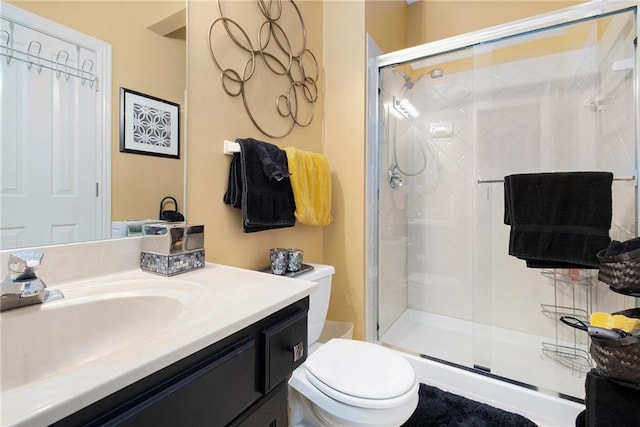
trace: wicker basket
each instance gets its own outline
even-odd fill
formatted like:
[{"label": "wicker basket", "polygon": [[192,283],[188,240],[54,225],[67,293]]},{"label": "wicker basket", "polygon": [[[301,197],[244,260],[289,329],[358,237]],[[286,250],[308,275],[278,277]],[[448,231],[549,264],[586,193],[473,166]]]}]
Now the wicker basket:
[{"label": "wicker basket", "polygon": [[[640,384],[640,335],[636,335],[617,339],[602,339],[591,336],[591,340],[590,353],[596,366],[596,370],[602,375],[609,378],[622,381],[636,384]],[[640,318],[640,308],[636,308],[613,313],[635,318]]]},{"label": "wicker basket", "polygon": [[600,264],[598,275],[598,280],[609,285],[615,290],[625,292],[640,292],[640,248],[636,250],[617,255],[609,256],[604,256],[604,250],[597,254]]}]

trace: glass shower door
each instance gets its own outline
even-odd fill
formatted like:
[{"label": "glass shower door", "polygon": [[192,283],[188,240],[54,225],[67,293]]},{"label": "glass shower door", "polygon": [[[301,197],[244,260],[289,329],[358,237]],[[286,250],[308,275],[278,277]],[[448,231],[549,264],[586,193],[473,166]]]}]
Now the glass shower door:
[{"label": "glass shower door", "polygon": [[584,394],[584,373],[592,366],[587,352],[588,336],[560,323],[559,317],[566,313],[585,317],[592,311],[614,311],[629,307],[629,300],[614,294],[597,281],[593,271],[546,270],[527,268],[523,261],[508,255],[509,227],[504,224],[503,176],[520,173],[572,171],[611,171],[617,178],[613,185],[613,218],[610,236],[622,241],[637,236],[636,136],[635,59],[636,11],[626,11],[524,33],[380,69],[379,129],[378,338],[384,344],[546,390],[577,397]]},{"label": "glass shower door", "polygon": [[472,62],[472,48],[456,51],[381,70],[381,125],[379,143],[380,176],[379,203],[379,334],[381,341],[434,358],[466,366],[473,366],[472,353],[472,201],[469,183],[472,177],[472,111],[468,106],[473,97],[472,74],[464,71]]},{"label": "glass shower door", "polygon": [[621,304],[597,286],[596,274],[593,270],[527,269],[523,261],[507,255],[510,228],[503,224],[504,202],[502,178],[509,174],[568,171],[611,171],[619,179],[613,183],[614,200],[622,206],[615,206],[611,237],[624,240],[635,237],[635,185],[626,179],[635,175],[635,111],[633,100],[633,67],[622,69],[634,55],[635,13],[628,12],[580,22],[475,46],[473,73],[474,101],[474,228],[473,318],[474,332],[473,358],[476,365],[489,369],[492,374],[571,395],[581,395],[584,387],[583,375],[591,368],[587,336],[559,322],[560,316],[567,315],[587,320],[594,308],[615,310]]}]

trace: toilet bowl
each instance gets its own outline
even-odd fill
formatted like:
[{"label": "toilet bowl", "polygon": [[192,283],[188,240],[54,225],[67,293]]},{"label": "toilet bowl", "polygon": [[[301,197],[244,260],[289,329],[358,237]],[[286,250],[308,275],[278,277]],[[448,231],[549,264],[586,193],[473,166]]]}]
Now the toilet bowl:
[{"label": "toilet bowl", "polygon": [[295,427],[338,426],[342,427],[359,426],[400,426],[411,416],[417,406],[419,385],[412,367],[403,357],[388,348],[366,342],[335,338],[322,345],[316,343],[325,320],[329,301],[332,276],[335,270],[330,266],[313,264],[315,270],[296,277],[318,283],[319,287],[310,297],[308,323],[309,354],[307,360],[294,371],[289,382],[289,425]]}]

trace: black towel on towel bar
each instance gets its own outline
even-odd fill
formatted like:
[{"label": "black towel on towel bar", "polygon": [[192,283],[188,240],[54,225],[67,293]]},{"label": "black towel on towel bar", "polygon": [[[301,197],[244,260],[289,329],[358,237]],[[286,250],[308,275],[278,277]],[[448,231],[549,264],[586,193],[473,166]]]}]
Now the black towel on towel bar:
[{"label": "black towel on towel bar", "polygon": [[231,161],[229,175],[228,187],[223,199],[224,203],[242,209],[243,232],[247,233],[279,228],[295,226],[295,205],[289,175],[286,153],[275,145],[249,138],[236,140],[241,148],[240,153],[235,153]]},{"label": "black towel on towel bar", "polygon": [[504,223],[510,226],[509,254],[526,261],[529,268],[599,268],[599,263],[596,254],[608,246],[612,214],[612,195],[611,186],[614,174],[607,172],[559,172],[554,173],[520,174],[506,176],[504,183],[505,206],[504,215]]},{"label": "black towel on towel bar", "polygon": [[241,158],[240,153],[234,153],[230,165],[227,190],[223,198],[223,202],[236,208],[241,209],[242,207],[242,181]]}]

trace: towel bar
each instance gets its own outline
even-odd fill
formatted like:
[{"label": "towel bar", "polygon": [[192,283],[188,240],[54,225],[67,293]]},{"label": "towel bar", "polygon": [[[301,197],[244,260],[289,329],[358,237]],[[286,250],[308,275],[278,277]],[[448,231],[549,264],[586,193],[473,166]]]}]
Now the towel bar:
[{"label": "towel bar", "polygon": [[[482,179],[478,178],[477,181],[478,185],[479,184],[504,183],[504,179]],[[619,177],[614,177],[613,180],[616,181],[634,181],[636,180],[636,176],[621,176]]]},{"label": "towel bar", "polygon": [[235,153],[239,153],[240,151],[240,146],[238,143],[231,141],[227,140],[224,140],[223,151],[224,155],[232,155]]}]

